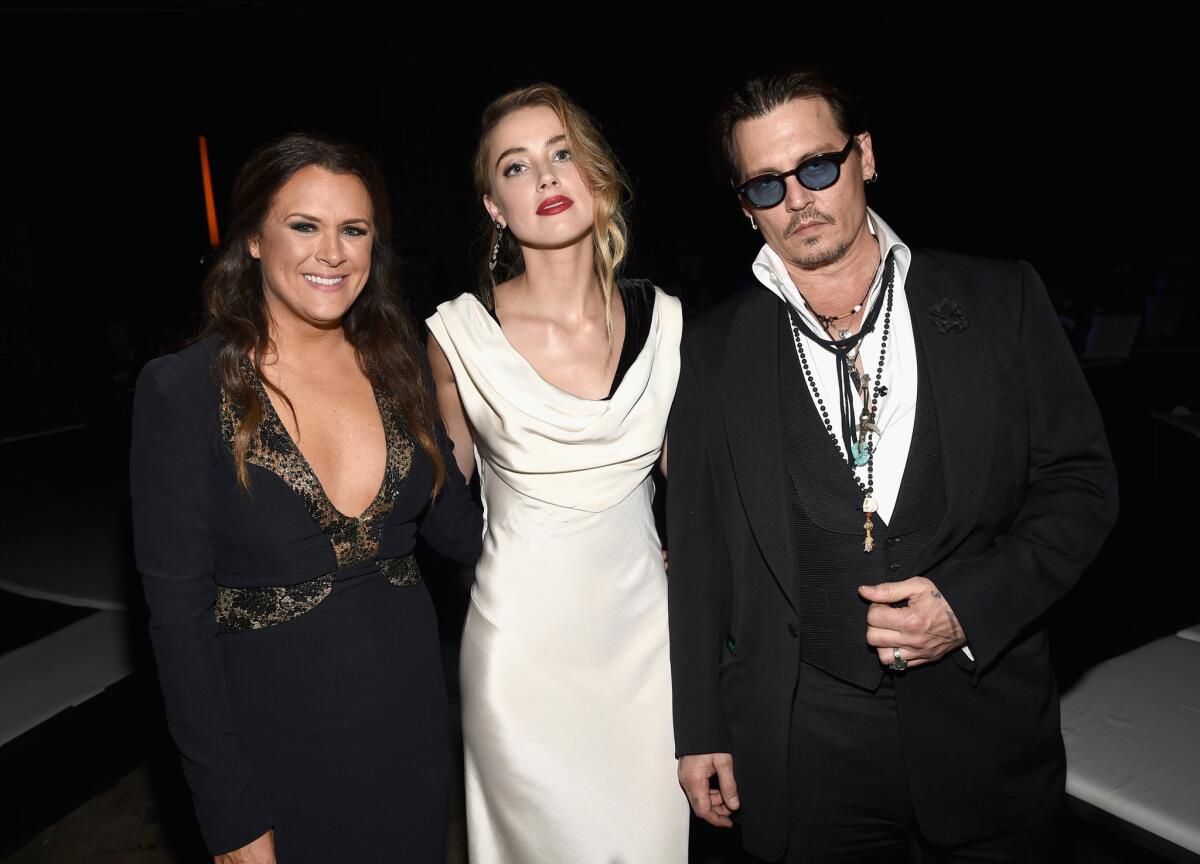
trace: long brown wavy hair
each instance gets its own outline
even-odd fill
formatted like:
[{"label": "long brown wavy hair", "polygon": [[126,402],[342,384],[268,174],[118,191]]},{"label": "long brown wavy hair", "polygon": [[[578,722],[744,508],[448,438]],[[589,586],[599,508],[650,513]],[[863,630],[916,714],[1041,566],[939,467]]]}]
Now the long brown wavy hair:
[{"label": "long brown wavy hair", "polygon": [[[473,171],[477,196],[491,194],[488,150],[491,133],[506,116],[523,108],[541,106],[551,108],[562,122],[571,156],[592,193],[594,202],[593,258],[595,271],[603,294],[607,331],[610,349],[614,338],[611,311],[611,297],[620,268],[627,254],[629,238],[626,210],[631,196],[631,186],[615,155],[592,118],[559,87],[544,82],[506,92],[488,105],[482,116],[480,137],[474,160]],[[520,246],[510,231],[498,231],[485,210],[483,232],[486,252],[479,264],[478,296],[488,309],[494,308],[494,286],[524,272],[524,262]],[[490,265],[491,251],[499,240],[500,250],[494,271]]]},{"label": "long brown wavy hair", "polygon": [[305,133],[292,133],[255,150],[240,171],[233,186],[231,221],[226,232],[226,248],[214,263],[203,284],[207,319],[200,336],[218,335],[214,374],[218,383],[242,411],[233,446],[239,486],[250,489],[245,457],[264,417],[264,408],[244,367],[248,359],[258,377],[291,407],[289,398],[263,375],[263,359],[275,350],[269,333],[260,262],[249,253],[249,240],[259,236],[277,192],[298,170],[315,165],[333,173],[354,175],[363,182],[373,205],[371,265],[367,283],[341,320],[345,336],[355,350],[359,366],[375,386],[392,396],[410,433],[434,465],[433,497],[440,491],[445,477],[445,466],[437,443],[433,401],[423,379],[418,336],[407,302],[395,277],[396,261],[390,245],[391,215],[383,176],[371,157],[352,145]]}]

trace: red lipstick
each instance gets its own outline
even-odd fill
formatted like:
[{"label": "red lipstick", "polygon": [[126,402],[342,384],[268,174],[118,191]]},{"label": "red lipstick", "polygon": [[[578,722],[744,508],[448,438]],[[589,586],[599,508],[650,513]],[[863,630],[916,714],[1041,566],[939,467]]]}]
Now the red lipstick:
[{"label": "red lipstick", "polygon": [[566,196],[559,195],[547,199],[542,202],[537,209],[536,214],[540,216],[547,216],[556,215],[563,212],[568,209],[574,204],[573,200]]}]

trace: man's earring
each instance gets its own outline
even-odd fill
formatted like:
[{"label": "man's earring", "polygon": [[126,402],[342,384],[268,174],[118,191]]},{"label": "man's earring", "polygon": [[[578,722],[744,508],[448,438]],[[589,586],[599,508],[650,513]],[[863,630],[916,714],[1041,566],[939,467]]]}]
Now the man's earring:
[{"label": "man's earring", "polygon": [[494,223],[494,227],[497,233],[496,240],[491,254],[489,268],[490,270],[494,271],[498,261],[503,234],[504,226],[498,219]]},{"label": "man's earring", "polygon": [[876,182],[878,179],[878,173],[879,172],[875,171],[872,176],[865,181],[868,184]]},{"label": "man's earring", "polygon": [[753,215],[750,215],[750,223],[753,230],[757,230],[757,226],[754,219]]}]

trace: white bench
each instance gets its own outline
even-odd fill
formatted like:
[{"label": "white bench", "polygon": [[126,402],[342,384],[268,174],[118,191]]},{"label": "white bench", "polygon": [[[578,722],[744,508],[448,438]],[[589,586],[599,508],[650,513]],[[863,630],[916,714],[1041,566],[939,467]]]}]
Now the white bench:
[{"label": "white bench", "polygon": [[64,628],[0,656],[0,746],[69,708],[81,704],[132,673],[128,642],[128,623],[126,613],[106,610],[96,612]]},{"label": "white bench", "polygon": [[1068,760],[1067,791],[1077,812],[1112,816],[1115,826],[1132,826],[1130,834],[1161,856],[1180,861],[1200,860],[1200,625],[1158,640],[1100,664],[1088,671],[1062,699],[1062,729]]}]

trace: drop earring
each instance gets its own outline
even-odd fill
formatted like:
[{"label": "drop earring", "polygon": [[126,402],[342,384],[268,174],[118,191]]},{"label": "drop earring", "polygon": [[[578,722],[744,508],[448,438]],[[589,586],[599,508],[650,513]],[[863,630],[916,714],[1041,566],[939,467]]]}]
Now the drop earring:
[{"label": "drop earring", "polygon": [[494,271],[498,261],[503,234],[504,227],[500,221],[496,220],[494,224],[497,234],[496,240],[490,258],[489,269]]},{"label": "drop earring", "polygon": [[748,218],[750,218],[750,223],[753,230],[757,230],[757,226],[754,219],[753,215],[752,215]]}]

